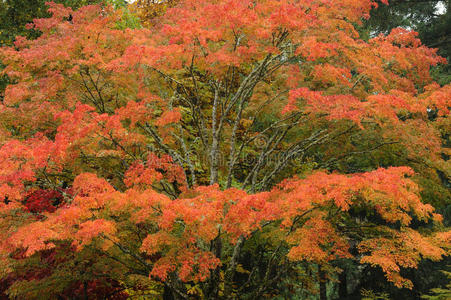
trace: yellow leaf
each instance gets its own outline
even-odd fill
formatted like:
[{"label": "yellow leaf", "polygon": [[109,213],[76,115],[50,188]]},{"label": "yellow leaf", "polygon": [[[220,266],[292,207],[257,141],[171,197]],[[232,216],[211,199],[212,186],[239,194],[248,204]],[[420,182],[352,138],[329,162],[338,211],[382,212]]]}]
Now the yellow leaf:
[{"label": "yellow leaf", "polygon": [[236,268],[236,272],[241,273],[248,274],[251,272],[249,271],[244,269],[242,265],[240,264],[238,264]]}]

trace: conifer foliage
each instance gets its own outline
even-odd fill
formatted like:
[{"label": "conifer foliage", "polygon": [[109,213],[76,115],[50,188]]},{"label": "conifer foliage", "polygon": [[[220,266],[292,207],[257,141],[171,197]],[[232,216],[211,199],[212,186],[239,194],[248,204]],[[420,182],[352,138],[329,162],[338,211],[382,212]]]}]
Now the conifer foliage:
[{"label": "conifer foliage", "polygon": [[[441,217],[431,205],[422,203],[413,167],[381,165],[377,168],[340,173],[339,164],[350,157],[377,151],[401,151],[417,165],[449,176],[449,162],[443,159],[447,151],[441,146],[439,129],[449,124],[451,86],[439,86],[430,78],[429,67],[446,62],[433,50],[422,45],[414,32],[398,29],[364,42],[355,28],[376,4],[370,0],[270,0],[252,1],[230,0],[183,0],[168,7],[145,28],[124,28],[123,13],[110,7],[93,5],[74,10],[49,2],[52,18],[35,20],[28,26],[43,33],[34,41],[18,37],[13,47],[0,49],[0,57],[13,84],[7,86],[0,111],[0,277],[16,279],[6,292],[13,297],[32,298],[44,291],[50,298],[65,297],[72,288],[97,295],[94,286],[111,287],[109,298],[139,291],[175,298],[210,298],[269,297],[288,291],[318,292],[316,284],[339,273],[336,262],[344,259],[381,268],[388,280],[398,287],[413,288],[410,280],[401,275],[402,268],[416,268],[421,259],[439,260],[449,253],[451,236],[441,224]],[[37,269],[40,262],[48,261],[48,254],[55,256],[44,276],[18,276]],[[430,109],[437,111],[433,122],[427,117]]]}]

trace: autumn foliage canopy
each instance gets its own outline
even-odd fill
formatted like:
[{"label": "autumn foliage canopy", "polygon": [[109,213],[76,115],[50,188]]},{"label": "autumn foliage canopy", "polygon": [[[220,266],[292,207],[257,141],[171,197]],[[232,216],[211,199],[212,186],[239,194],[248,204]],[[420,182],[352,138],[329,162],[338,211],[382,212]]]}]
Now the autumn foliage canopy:
[{"label": "autumn foliage canopy", "polygon": [[[0,277],[12,281],[7,294],[30,299],[40,294],[62,296],[69,290],[109,288],[122,297],[118,284],[130,291],[146,290],[179,298],[235,298],[247,294],[256,299],[281,293],[290,278],[301,288],[316,293],[317,272],[330,279],[340,272],[337,262],[344,259],[380,268],[395,286],[411,288],[413,283],[401,274],[404,268],[416,268],[421,259],[439,260],[449,253],[451,235],[432,206],[422,202],[418,176],[436,176],[435,169],[450,177],[450,166],[439,135],[449,124],[451,85],[439,86],[430,78],[430,67],[447,62],[421,43],[414,32],[396,28],[388,35],[363,40],[356,29],[375,4],[372,0],[258,0],[181,0],[158,14],[145,27],[131,28],[124,25],[124,13],[103,5],[86,6],[76,11],[49,2],[51,18],[34,20],[30,27],[43,33],[34,41],[18,37],[13,47],[0,49],[0,57],[12,82],[6,89],[0,107]],[[375,152],[372,163],[351,168],[352,162]],[[383,154],[402,156],[404,164],[386,163]],[[427,113],[434,110],[434,121]]]}]

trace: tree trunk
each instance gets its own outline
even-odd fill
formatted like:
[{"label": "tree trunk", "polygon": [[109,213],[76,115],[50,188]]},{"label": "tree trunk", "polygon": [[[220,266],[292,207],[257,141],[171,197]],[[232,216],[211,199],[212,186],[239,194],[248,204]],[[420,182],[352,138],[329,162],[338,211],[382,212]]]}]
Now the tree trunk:
[{"label": "tree trunk", "polygon": [[[219,286],[220,278],[220,267],[218,266],[215,270],[211,272],[210,279],[209,281],[207,290],[206,295],[208,299],[218,299]],[[215,255],[218,259],[221,259],[222,244],[222,240],[219,233],[216,239],[212,241],[212,250],[214,251]]]},{"label": "tree trunk", "polygon": [[234,248],[233,254],[231,260],[227,269],[225,272],[224,277],[224,298],[227,299],[231,298],[231,297],[233,290],[233,281],[241,249],[242,246],[245,240],[244,236],[240,236]]},{"label": "tree trunk", "polygon": [[327,292],[326,285],[327,283],[326,274],[321,268],[321,266],[318,266],[319,283],[320,287],[320,300],[327,300]]},{"label": "tree trunk", "polygon": [[339,296],[339,299],[344,299],[348,297],[347,285],[347,281],[346,270],[345,268],[339,276],[339,288],[338,292]]},{"label": "tree trunk", "polygon": [[172,300],[174,299],[172,291],[168,286],[164,286],[163,296],[163,300]]},{"label": "tree trunk", "polygon": [[217,125],[217,113],[219,98],[219,92],[217,87],[214,88],[215,92],[214,101],[212,109],[212,143],[210,151],[210,186],[218,182],[218,153],[219,141],[220,129],[221,125]]},{"label": "tree trunk", "polygon": [[84,300],[88,300],[87,285],[88,285],[87,282],[83,282],[83,292],[84,296],[83,298]]}]

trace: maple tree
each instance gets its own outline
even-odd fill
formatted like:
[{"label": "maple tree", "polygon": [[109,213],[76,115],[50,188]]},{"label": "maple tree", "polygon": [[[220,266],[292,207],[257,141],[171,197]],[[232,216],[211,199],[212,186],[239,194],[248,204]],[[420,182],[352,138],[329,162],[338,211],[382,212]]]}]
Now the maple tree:
[{"label": "maple tree", "polygon": [[[396,27],[411,28],[419,33],[419,37],[424,44],[430,47],[439,48],[438,53],[449,60],[451,56],[450,39],[451,41],[451,1],[445,1],[391,0],[389,5],[380,5],[371,11],[369,20],[366,21],[364,27],[368,34],[373,34],[383,32],[387,33]],[[432,73],[437,82],[444,84],[448,84],[451,80],[449,64],[437,66],[433,68]]]},{"label": "maple tree", "polygon": [[[430,204],[422,203],[415,171],[437,179],[437,170],[449,177],[449,150],[441,145],[440,132],[448,128],[451,87],[435,84],[429,74],[430,67],[445,62],[435,51],[422,45],[414,32],[398,29],[366,41],[361,39],[354,26],[367,17],[374,1],[305,1],[267,0],[253,2],[185,0],[164,9],[144,28],[127,28],[125,11],[106,6],[88,6],[75,10],[49,2],[52,18],[35,20],[29,27],[43,32],[37,39],[16,38],[14,47],[0,49],[0,58],[6,66],[4,71],[14,82],[6,88],[0,108],[0,255],[1,277],[18,274],[18,270],[55,256],[49,264],[57,271],[31,276],[12,276],[18,280],[8,291],[10,297],[35,297],[36,285],[47,286],[46,293],[61,298],[69,290],[120,284],[131,290],[150,290],[175,298],[206,298],[267,297],[286,292],[317,292],[325,299],[325,282],[340,272],[335,262],[347,259],[381,268],[387,279],[398,287],[412,288],[411,281],[401,275],[402,268],[415,268],[421,259],[439,260],[450,252],[450,234],[441,223],[441,217]],[[378,164],[368,169],[338,173],[346,159],[387,150],[400,151],[412,162],[412,167]],[[75,271],[57,280],[72,265]],[[432,109],[436,115],[432,123],[427,114]]]}]

